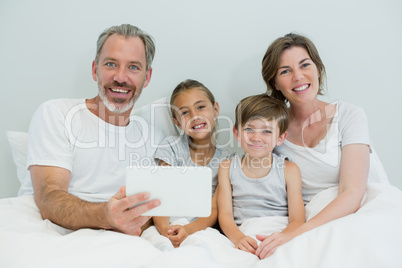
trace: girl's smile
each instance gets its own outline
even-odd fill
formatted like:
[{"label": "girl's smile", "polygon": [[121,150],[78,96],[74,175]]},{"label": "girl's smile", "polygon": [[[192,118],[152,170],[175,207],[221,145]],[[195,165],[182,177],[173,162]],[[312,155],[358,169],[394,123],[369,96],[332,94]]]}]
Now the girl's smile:
[{"label": "girl's smile", "polygon": [[219,105],[215,102],[213,105],[205,93],[201,90],[197,88],[193,88],[182,92],[174,99],[175,118],[173,119],[176,125],[192,138],[194,142],[207,139],[210,140],[213,131],[215,127],[215,117],[217,117],[219,113]]},{"label": "girl's smile", "polygon": [[202,124],[198,124],[192,127],[192,129],[197,130],[195,131],[205,129],[206,126],[207,128],[207,124],[205,123],[200,123]]}]

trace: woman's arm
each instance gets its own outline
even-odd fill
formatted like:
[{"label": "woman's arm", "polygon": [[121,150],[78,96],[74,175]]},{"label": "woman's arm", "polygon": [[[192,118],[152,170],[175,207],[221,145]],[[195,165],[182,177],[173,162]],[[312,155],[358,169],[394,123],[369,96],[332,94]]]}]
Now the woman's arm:
[{"label": "woman's arm", "polygon": [[226,160],[221,163],[218,174],[219,184],[218,205],[218,209],[219,213],[218,215],[220,227],[225,234],[232,242],[235,246],[237,248],[254,254],[257,247],[257,242],[252,238],[244,235],[239,229],[234,221],[233,213],[232,198],[232,192],[231,185],[229,177],[230,164],[231,160]]},{"label": "woman's arm", "polygon": [[[360,207],[362,199],[366,190],[369,168],[369,146],[364,144],[351,144],[345,146],[342,148],[340,168],[340,178],[338,196],[313,218],[296,228],[285,233],[278,234],[278,236],[284,237],[285,242],[303,233],[329,222],[356,212]],[[269,245],[265,248],[269,250],[278,245]]]},{"label": "woman's arm", "polygon": [[302,194],[302,186],[301,175],[300,170],[297,165],[289,161],[285,161],[285,165],[284,172],[285,177],[287,194],[288,206],[288,215],[289,223],[287,227],[280,233],[275,233],[268,236],[257,235],[257,239],[261,240],[262,242],[259,246],[255,254],[261,259],[268,257],[274,253],[277,247],[287,242],[293,238],[292,231],[296,229],[302,225],[305,221],[305,212],[303,199]]},{"label": "woman's arm", "polygon": [[369,146],[364,144],[352,144],[342,147],[340,170],[340,179],[338,192],[338,196],[319,213],[307,222],[297,230],[298,234],[305,232],[331,221],[353,213],[359,209],[366,190],[369,168]]}]

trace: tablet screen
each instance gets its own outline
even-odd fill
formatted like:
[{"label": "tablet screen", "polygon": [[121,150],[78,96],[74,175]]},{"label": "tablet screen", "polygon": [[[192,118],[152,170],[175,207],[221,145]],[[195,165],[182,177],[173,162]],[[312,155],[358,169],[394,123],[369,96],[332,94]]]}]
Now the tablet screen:
[{"label": "tablet screen", "polygon": [[143,192],[147,192],[151,195],[150,199],[158,199],[162,202],[160,206],[146,212],[142,215],[151,216],[190,217],[208,217],[211,213],[212,185],[212,172],[210,168],[201,166],[193,167],[152,166],[145,167],[128,167],[126,171],[126,194],[130,195]]}]

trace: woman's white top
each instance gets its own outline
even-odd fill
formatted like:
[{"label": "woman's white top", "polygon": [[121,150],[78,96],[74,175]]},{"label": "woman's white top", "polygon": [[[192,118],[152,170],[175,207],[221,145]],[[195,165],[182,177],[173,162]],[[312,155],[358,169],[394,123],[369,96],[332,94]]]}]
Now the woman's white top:
[{"label": "woman's white top", "polygon": [[280,146],[275,148],[275,152],[286,157],[292,162],[296,163],[301,170],[302,178],[303,198],[306,203],[310,201],[313,196],[321,191],[338,185],[339,183],[341,152],[344,146],[352,144],[365,144],[369,145],[371,150],[370,161],[369,181],[378,182],[385,182],[389,183],[386,173],[371,144],[369,136],[367,116],[362,108],[343,102],[336,102],[336,111],[332,121],[328,127],[327,133],[324,139],[320,141],[318,145],[313,148],[297,145],[292,143],[287,140]]}]

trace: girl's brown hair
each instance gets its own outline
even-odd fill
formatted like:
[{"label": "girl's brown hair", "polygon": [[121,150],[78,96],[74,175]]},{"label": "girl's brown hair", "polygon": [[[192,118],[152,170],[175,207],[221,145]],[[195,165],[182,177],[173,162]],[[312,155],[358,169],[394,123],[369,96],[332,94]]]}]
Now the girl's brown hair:
[{"label": "girl's brown hair", "polygon": [[172,96],[171,94],[170,105],[171,109],[172,117],[176,119],[175,114],[175,110],[174,101],[179,94],[185,91],[196,88],[200,90],[206,94],[207,97],[211,102],[213,106],[215,104],[215,100],[214,96],[208,88],[206,87],[201,83],[195,80],[187,79],[176,86],[176,87],[173,91]]}]

